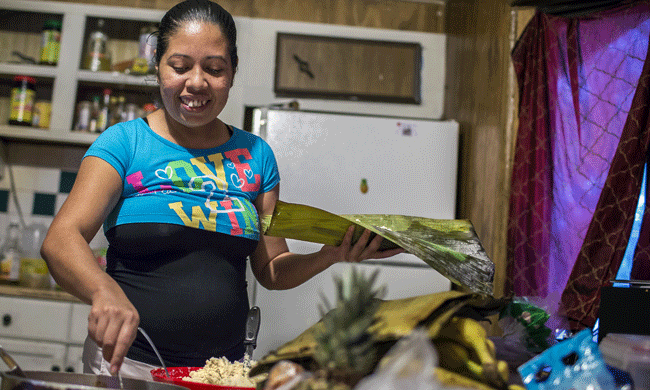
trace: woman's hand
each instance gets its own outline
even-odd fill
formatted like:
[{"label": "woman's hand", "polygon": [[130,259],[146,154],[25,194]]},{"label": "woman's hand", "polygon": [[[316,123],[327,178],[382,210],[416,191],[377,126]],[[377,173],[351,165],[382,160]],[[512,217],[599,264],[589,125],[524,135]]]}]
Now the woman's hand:
[{"label": "woman's hand", "polygon": [[113,376],[117,374],[131,345],[136,337],[139,323],[139,313],[124,294],[118,286],[118,290],[111,291],[103,290],[98,291],[93,297],[88,326],[89,335],[102,349],[104,359],[110,362],[110,371]]},{"label": "woman's hand", "polygon": [[322,253],[332,258],[332,264],[342,262],[346,262],[357,263],[364,260],[371,259],[380,259],[390,257],[405,251],[401,248],[385,250],[379,250],[383,238],[379,234],[370,241],[371,231],[367,229],[364,231],[356,243],[352,246],[352,241],[354,230],[354,224],[347,231],[341,244],[337,247],[325,245],[320,249]]}]

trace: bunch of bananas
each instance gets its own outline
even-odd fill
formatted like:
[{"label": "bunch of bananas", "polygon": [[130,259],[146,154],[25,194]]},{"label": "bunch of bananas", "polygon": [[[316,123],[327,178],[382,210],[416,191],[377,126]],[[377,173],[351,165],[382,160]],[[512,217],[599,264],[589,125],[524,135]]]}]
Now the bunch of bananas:
[{"label": "bunch of bananas", "polygon": [[471,318],[459,317],[452,317],[440,330],[436,337],[432,340],[438,354],[440,367],[453,372],[460,374],[498,389],[504,389],[508,387],[509,369],[506,362],[497,360],[494,343],[487,336],[487,332],[479,322]]}]

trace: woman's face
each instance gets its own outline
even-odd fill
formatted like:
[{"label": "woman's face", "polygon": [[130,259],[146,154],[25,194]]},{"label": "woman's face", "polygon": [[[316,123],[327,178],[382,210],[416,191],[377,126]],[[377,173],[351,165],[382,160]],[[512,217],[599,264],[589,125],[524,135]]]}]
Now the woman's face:
[{"label": "woman's face", "polygon": [[217,25],[207,22],[186,22],[169,38],[168,46],[159,63],[158,74],[163,104],[169,115],[180,124],[189,127],[196,127],[208,124],[215,120],[221,112],[226,104],[234,75],[229,52],[229,43]]}]

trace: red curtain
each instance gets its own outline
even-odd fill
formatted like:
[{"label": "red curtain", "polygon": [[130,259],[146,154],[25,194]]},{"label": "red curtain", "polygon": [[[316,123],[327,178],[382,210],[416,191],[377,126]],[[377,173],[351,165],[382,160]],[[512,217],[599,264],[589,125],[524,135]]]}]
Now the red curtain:
[{"label": "red curtain", "polygon": [[[573,327],[577,329],[593,325],[597,316],[600,288],[615,276],[624,254],[634,219],[649,139],[650,61],[646,61],[650,32],[650,5],[647,0],[635,4],[578,18],[563,18],[538,12],[527,26],[511,55],[519,84],[519,125],[513,169],[508,236],[508,275],[505,292],[510,295],[545,297],[562,292],[561,302]],[[648,240],[640,239],[637,256],[640,260],[648,251]]]}]

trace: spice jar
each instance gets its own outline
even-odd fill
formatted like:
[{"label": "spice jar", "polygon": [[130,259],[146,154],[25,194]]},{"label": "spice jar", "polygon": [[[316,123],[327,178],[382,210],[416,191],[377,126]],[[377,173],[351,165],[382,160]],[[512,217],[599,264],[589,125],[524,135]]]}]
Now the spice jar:
[{"label": "spice jar", "polygon": [[45,65],[56,65],[58,61],[60,49],[61,32],[62,22],[59,20],[52,19],[45,22],[42,31],[42,39],[39,63]]},{"label": "spice jar", "polygon": [[36,81],[33,77],[19,75],[14,77],[13,85],[11,91],[9,124],[14,125],[31,126],[32,122],[32,114],[35,98],[35,87]]},{"label": "spice jar", "polygon": [[43,100],[38,100],[34,105],[33,113],[32,118],[32,126],[44,129],[49,128],[50,124],[51,112],[51,102]]}]

